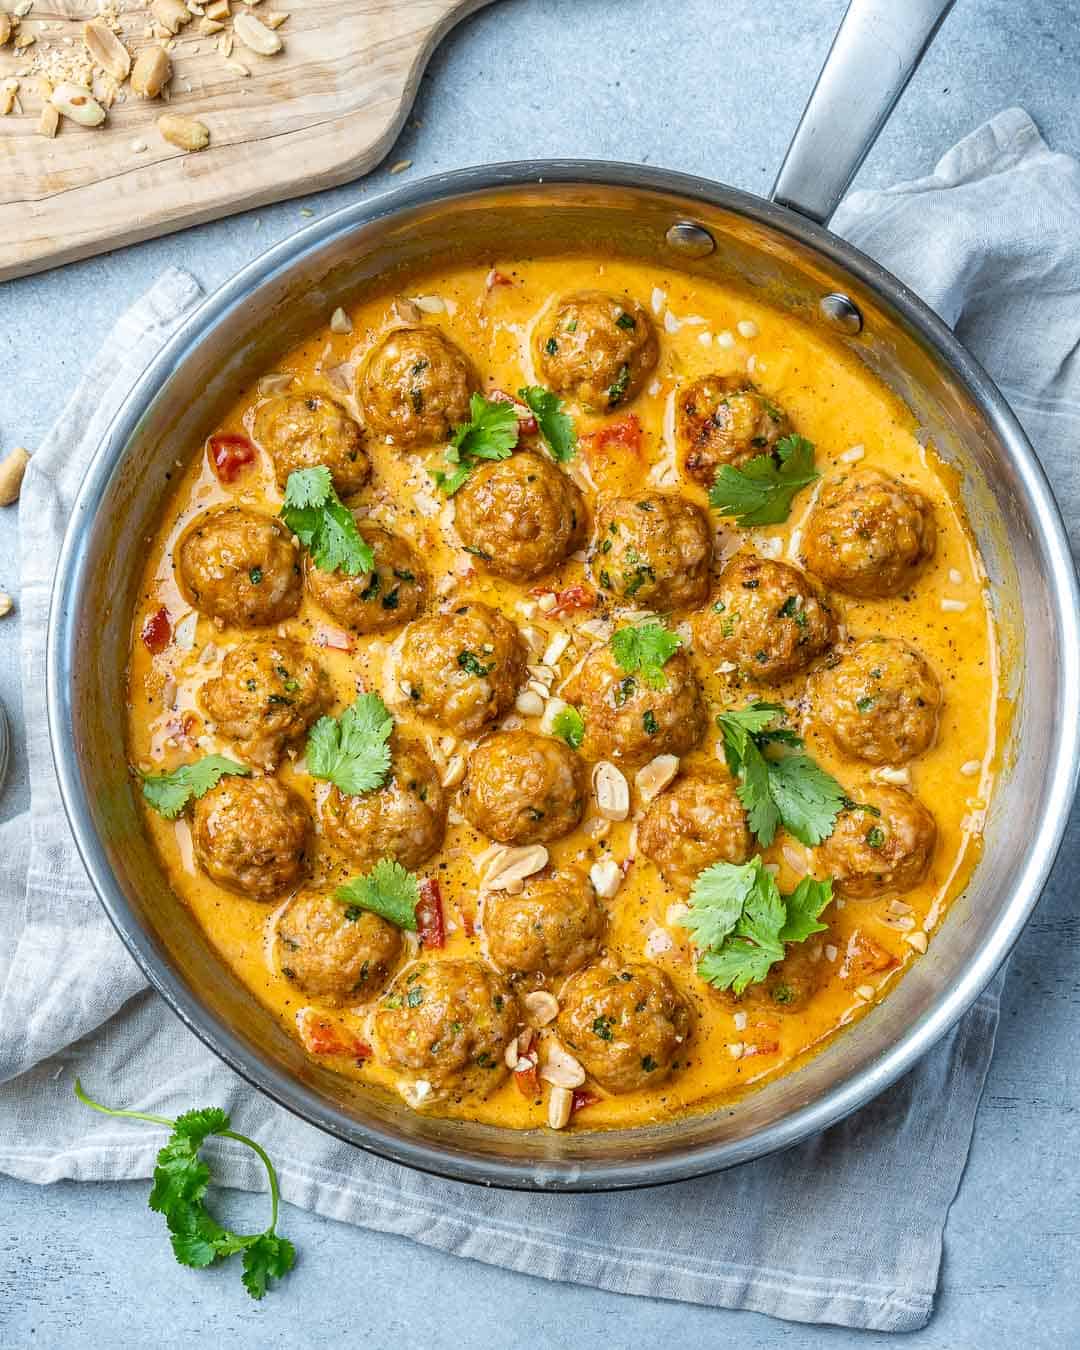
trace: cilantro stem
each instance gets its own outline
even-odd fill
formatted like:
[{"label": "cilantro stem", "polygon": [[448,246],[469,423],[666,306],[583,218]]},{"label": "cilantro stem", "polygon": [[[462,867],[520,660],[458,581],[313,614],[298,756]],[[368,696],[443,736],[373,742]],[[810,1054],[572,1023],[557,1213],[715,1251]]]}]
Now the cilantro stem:
[{"label": "cilantro stem", "polygon": [[231,1130],[218,1131],[219,1137],[231,1139],[246,1145],[253,1150],[261,1160],[267,1172],[271,1202],[271,1220],[266,1232],[275,1233],[278,1216],[279,1204],[279,1188],[276,1170],[271,1160],[263,1148],[253,1139]]},{"label": "cilantro stem", "polygon": [[80,1079],[76,1077],[74,1085],[74,1091],[78,1100],[84,1105],[107,1116],[137,1119],[157,1124],[174,1129],[176,1124],[174,1119],[154,1114],[126,1109],[110,1108],[94,1100],[87,1095],[82,1087]]}]

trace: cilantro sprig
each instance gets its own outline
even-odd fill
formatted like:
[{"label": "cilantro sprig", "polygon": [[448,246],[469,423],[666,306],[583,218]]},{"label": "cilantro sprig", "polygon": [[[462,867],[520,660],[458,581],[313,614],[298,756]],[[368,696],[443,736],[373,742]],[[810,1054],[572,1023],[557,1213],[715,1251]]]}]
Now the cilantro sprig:
[{"label": "cilantro sprig", "polygon": [[578,709],[569,705],[557,713],[552,722],[552,729],[555,735],[561,738],[574,750],[579,749],[584,739],[585,725],[582,715]]},{"label": "cilantro sprig", "polygon": [[428,471],[445,496],[453,496],[465,482],[479,461],[488,460],[498,461],[509,458],[518,442],[520,431],[517,413],[512,402],[488,400],[477,392],[470,396],[470,420],[455,427],[450,444],[443,453],[448,469]]},{"label": "cilantro sprig", "polygon": [[[158,1154],[149,1201],[150,1208],[165,1217],[177,1262],[190,1267],[203,1268],[236,1253],[243,1253],[242,1284],[253,1299],[263,1298],[271,1280],[284,1278],[295,1262],[295,1249],[288,1240],[276,1232],[279,1204],[279,1189],[276,1171],[268,1155],[256,1141],[232,1130],[229,1115],[219,1108],[205,1108],[187,1112],[175,1119],[145,1112],[106,1107],[88,1097],[77,1078],[73,1088],[80,1103],[107,1116],[137,1119],[167,1127],[173,1132]],[[258,1234],[239,1234],[219,1224],[206,1208],[205,1197],[211,1178],[210,1168],[200,1156],[200,1149],[211,1135],[230,1139],[252,1148],[267,1170],[272,1215],[268,1227]]]},{"label": "cilantro sprig", "polygon": [[354,702],[338,719],[324,715],[313,726],[308,737],[306,753],[308,771],[314,778],[330,782],[347,795],[356,795],[382,787],[390,770],[391,754],[388,742],[393,728],[393,720],[381,697],[376,692],[358,695]]},{"label": "cilantro sprig", "polygon": [[552,392],[540,386],[530,386],[519,389],[519,396],[528,406],[536,418],[540,431],[556,462],[564,463],[573,458],[577,445],[577,434],[573,421],[562,409],[562,400]]},{"label": "cilantro sprig", "polygon": [[183,765],[164,775],[142,775],[142,792],[145,799],[156,812],[168,820],[175,820],[192,800],[200,798],[227,775],[251,776],[251,768],[219,755],[210,755],[192,763]]},{"label": "cilantro sprig", "polygon": [[398,927],[412,931],[417,931],[416,907],[419,899],[419,886],[416,878],[395,860],[384,858],[379,860],[368,874],[350,880],[335,890],[336,898],[349,906],[347,917],[356,918],[358,913],[349,913],[354,909],[371,911]]},{"label": "cilantro sprig", "polygon": [[371,546],[361,536],[352,513],[340,500],[333,486],[330,470],[324,465],[290,472],[287,480],[281,516],[287,526],[309,551],[317,568],[324,572],[340,572],[352,576],[370,572],[374,562]]},{"label": "cilantro sprig", "polygon": [[696,943],[703,953],[697,970],[702,979],[720,989],[731,988],[738,997],[749,984],[763,981],[774,964],[784,958],[787,943],[800,942],[827,927],[818,920],[832,898],[832,882],[805,877],[790,896],[782,896],[774,876],[766,870],[759,855],[742,865],[718,862],[700,873],[690,893],[688,913],[678,921],[693,932]]},{"label": "cilantro sprig", "polygon": [[773,453],[758,455],[741,469],[728,465],[720,465],[709,493],[709,504],[723,515],[734,517],[736,526],[747,527],[784,523],[789,515],[796,494],[821,476],[814,467],[814,444],[805,438],[792,434],[778,440]]},{"label": "cilantro sprig", "polygon": [[736,790],[748,814],[749,827],[763,846],[769,847],[780,824],[804,844],[815,847],[832,833],[839,812],[848,800],[842,786],[805,753],[792,753],[775,758],[765,753],[769,746],[778,745],[800,752],[804,741],[790,729],[773,725],[786,711],[779,704],[756,702],[741,710],[731,710],[717,716],[729,770],[739,780]]},{"label": "cilantro sprig", "polygon": [[611,648],[618,666],[629,675],[640,675],[645,684],[654,689],[663,689],[668,681],[662,668],[682,645],[682,638],[655,622],[648,622],[635,626],[627,626],[615,632],[610,639]]}]

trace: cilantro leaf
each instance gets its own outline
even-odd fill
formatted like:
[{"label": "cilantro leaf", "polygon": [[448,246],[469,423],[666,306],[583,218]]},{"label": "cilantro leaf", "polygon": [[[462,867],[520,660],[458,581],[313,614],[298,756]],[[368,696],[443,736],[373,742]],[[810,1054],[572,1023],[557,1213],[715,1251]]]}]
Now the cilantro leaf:
[{"label": "cilantro leaf", "polygon": [[359,696],[338,720],[324,715],[312,726],[307,743],[307,767],[312,777],[332,783],[347,795],[356,795],[382,787],[390,770],[391,754],[388,741],[393,729],[393,720],[378,693],[366,693]]},{"label": "cilantro leaf", "polygon": [[662,667],[682,645],[682,639],[656,622],[648,622],[637,626],[629,626],[616,631],[610,639],[612,651],[619,666],[628,674],[640,673],[643,680],[652,689],[663,689],[667,682]]},{"label": "cilantro leaf", "polygon": [[289,474],[280,515],[289,529],[309,551],[317,568],[327,573],[337,571],[353,576],[372,571],[374,561],[372,549],[360,534],[352,513],[340,500],[334,488],[329,469],[323,465],[297,470]]},{"label": "cilantro leaf", "polygon": [[259,1235],[244,1251],[242,1282],[252,1298],[258,1300],[266,1294],[269,1279],[280,1279],[293,1267],[295,1260],[295,1248],[287,1239],[271,1232]]},{"label": "cilantro leaf", "polygon": [[142,794],[152,808],[166,819],[175,820],[191,801],[201,797],[227,775],[250,776],[251,768],[219,755],[209,755],[194,763],[182,765],[165,775],[142,775]]},{"label": "cilantro leaf", "polygon": [[[244,1252],[242,1282],[252,1298],[259,1299],[265,1295],[271,1279],[281,1279],[294,1266],[295,1250],[290,1242],[276,1232],[279,1202],[277,1173],[269,1157],[257,1142],[232,1130],[229,1115],[217,1107],[190,1111],[175,1119],[144,1112],[106,1107],[87,1096],[77,1078],[74,1085],[75,1096],[84,1105],[107,1116],[142,1120],[169,1128],[172,1132],[157,1157],[148,1205],[165,1217],[174,1254],[179,1263],[199,1270],[238,1252]],[[211,1135],[227,1138],[251,1148],[266,1167],[271,1201],[271,1222],[262,1233],[239,1234],[221,1225],[205,1208],[205,1197],[211,1176],[209,1165],[200,1157],[199,1149]]]},{"label": "cilantro leaf", "polygon": [[552,392],[540,386],[529,386],[519,390],[519,394],[535,416],[541,432],[556,462],[564,463],[573,458],[577,445],[577,434],[572,419],[562,411],[562,400]]},{"label": "cilantro leaf", "polygon": [[513,402],[488,400],[478,393],[470,395],[470,420],[455,427],[450,445],[443,454],[448,470],[428,470],[443,494],[450,497],[460,489],[480,460],[504,460],[510,456],[519,439],[520,430],[518,417]]},{"label": "cilantro leaf", "polygon": [[557,713],[552,723],[552,729],[555,735],[561,738],[574,750],[579,749],[583,741],[585,728],[584,720],[578,709],[568,706]]},{"label": "cilantro leaf", "polygon": [[820,915],[832,900],[832,880],[819,881],[807,876],[801,880],[793,893],[786,898],[787,917],[779,936],[786,943],[804,940],[816,932],[826,931],[828,926],[819,922]]},{"label": "cilantro leaf", "polygon": [[381,858],[367,875],[355,878],[336,889],[334,897],[349,905],[374,912],[397,927],[417,931],[416,907],[419,897],[419,888],[416,878],[396,861],[389,858]]},{"label": "cilantro leaf", "polygon": [[732,775],[738,779],[736,791],[748,814],[749,827],[764,847],[770,846],[780,823],[805,845],[816,846],[832,833],[838,812],[847,798],[841,785],[806,754],[792,754],[777,758],[766,757],[764,749],[773,743],[793,748],[802,746],[802,739],[786,728],[774,728],[770,725],[785,712],[781,705],[758,701],[741,710],[730,710],[716,717],[722,734],[726,759]]},{"label": "cilantro leaf", "polygon": [[689,912],[678,921],[693,933],[698,946],[703,949],[719,947],[734,930],[750,892],[756,883],[757,869],[753,861],[741,865],[719,862],[707,868],[698,875],[691,890]]},{"label": "cilantro leaf", "polygon": [[805,877],[790,896],[782,897],[773,874],[765,868],[759,855],[743,865],[719,862],[700,872],[689,897],[690,913],[679,922],[694,932],[696,943],[703,953],[697,970],[702,979],[720,989],[730,988],[739,997],[751,983],[763,981],[774,964],[784,958],[787,943],[800,942],[827,927],[817,920],[832,898],[832,882]]},{"label": "cilantro leaf", "polygon": [[820,476],[814,467],[814,446],[808,439],[792,434],[777,441],[775,453],[756,456],[740,470],[727,464],[720,467],[709,493],[709,504],[724,515],[735,517],[735,524],[742,527],[778,524],[787,521],[796,494]]},{"label": "cilantro leaf", "polygon": [[847,796],[836,780],[806,755],[791,755],[768,763],[769,785],[771,794],[785,826],[795,837],[808,846],[816,846],[832,834],[838,814]]}]

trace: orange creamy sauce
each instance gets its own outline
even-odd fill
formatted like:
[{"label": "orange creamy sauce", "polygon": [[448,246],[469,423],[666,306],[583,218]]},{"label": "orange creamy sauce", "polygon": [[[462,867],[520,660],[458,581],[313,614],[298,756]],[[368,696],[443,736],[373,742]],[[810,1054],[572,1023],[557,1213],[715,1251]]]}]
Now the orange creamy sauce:
[{"label": "orange creamy sauce", "polygon": [[[828,336],[742,293],[660,268],[575,258],[496,264],[514,284],[486,287],[486,265],[429,276],[415,292],[442,298],[446,309],[423,316],[464,349],[479,370],[485,392],[536,383],[529,342],[536,319],[563,293],[592,288],[636,297],[655,317],[662,355],[650,382],[629,409],[642,420],[645,465],[591,460],[592,478],[605,495],[651,486],[677,490],[705,505],[705,493],[676,469],[673,404],[676,385],[709,373],[747,372],[762,391],[786,409],[796,430],[814,442],[820,472],[860,458],[919,488],[934,504],[938,529],[936,553],[910,595],[886,601],[831,597],[844,630],[859,637],[885,633],[915,645],[939,675],[945,697],[936,744],[910,765],[911,788],[937,818],[938,840],[926,880],[902,897],[911,914],[897,914],[892,899],[836,901],[826,913],[829,973],[808,1005],[797,1012],[733,1003],[698,980],[686,930],[667,921],[669,905],[686,898],[665,885],[653,864],[634,853],[633,820],[643,809],[635,795],[630,818],[596,841],[588,831],[597,809],[591,797],[582,828],[548,847],[554,866],[634,859],[609,909],[608,949],[661,965],[691,1002],[695,1023],[676,1074],[655,1089],[604,1097],[574,1116],[575,1128],[621,1128],[709,1108],[789,1070],[889,991],[918,954],[908,934],[933,934],[979,858],[981,828],[994,783],[1002,708],[997,647],[983,567],[961,508],[956,474],[918,441],[910,411]],[[248,634],[195,613],[174,582],[173,545],[194,515],[224,501],[276,514],[282,501],[267,455],[229,485],[220,484],[200,447],[181,476],[169,509],[150,547],[133,630],[128,731],[132,764],[158,774],[204,754],[236,752],[213,734],[195,700],[199,685],[219,672],[224,653]],[[570,560],[539,583],[521,586],[484,575],[453,535],[452,512],[433,487],[425,466],[442,462],[439,447],[411,455],[368,437],[373,476],[359,498],[359,509],[408,540],[428,567],[436,606],[475,598],[497,607],[531,633],[539,651],[562,629],[573,640],[559,666],[554,692],[595,640],[578,629],[591,611],[551,620],[528,590],[591,582],[581,561]],[[308,999],[273,967],[272,927],[279,907],[249,900],[214,885],[193,863],[187,822],[168,822],[146,809],[146,821],[177,895],[191,908],[226,962],[292,1032]],[[318,332],[274,367],[301,387],[323,391],[360,415],[341,380],[398,318],[389,294],[351,308],[352,333]],[[440,880],[449,931],[444,955],[485,958],[476,857],[491,845],[452,808],[445,846],[421,871]],[[386,692],[382,668],[393,634],[355,638],[353,652],[315,649],[335,688],[337,716],[361,687]],[[801,492],[786,525],[739,532],[719,521],[716,572],[740,543],[797,563],[798,531],[814,493]],[[544,1124],[545,1107],[523,1098],[511,1077],[488,1098],[444,1108],[463,1117],[520,1129]],[[693,657],[711,715],[755,696],[795,703],[806,680],[757,690]],[[806,724],[807,750],[857,798],[872,768],[840,757],[826,738]],[[809,852],[781,831],[764,858],[778,865],[781,891],[793,890]],[[896,964],[873,975],[854,973],[844,957],[857,931],[889,954]],[[154,657],[137,638],[141,625],[164,604],[180,637]],[[393,1077],[375,1061],[331,1055],[326,1062],[345,1075],[393,1089]],[[398,702],[391,708],[402,729],[425,742],[438,763],[445,762],[440,728],[423,724]],[[277,631],[305,643],[328,621],[306,595],[302,610]],[[331,885],[354,872],[317,837],[312,881]],[[219,431],[249,430],[260,389],[242,388]],[[278,773],[313,805],[324,790],[287,757]],[[365,1040],[368,1007],[329,1015]],[[597,497],[580,450],[570,467],[593,511]],[[623,416],[593,417],[571,408],[581,435]],[[713,724],[706,741],[684,764],[716,757],[718,732]],[[178,733],[186,710],[197,712],[191,740]],[[509,721],[536,730],[539,720],[514,714]],[[943,598],[967,602],[962,612],[941,609]]]}]

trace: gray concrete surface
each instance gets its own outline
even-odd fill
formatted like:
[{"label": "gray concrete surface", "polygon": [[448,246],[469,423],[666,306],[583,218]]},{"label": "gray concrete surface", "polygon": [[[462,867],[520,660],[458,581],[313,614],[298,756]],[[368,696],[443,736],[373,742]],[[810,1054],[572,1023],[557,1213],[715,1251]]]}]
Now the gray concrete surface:
[{"label": "gray concrete surface", "polygon": [[[889,1338],[636,1299],[530,1280],[288,1210],[283,1227],[301,1249],[301,1261],[286,1287],[257,1308],[244,1295],[234,1269],[192,1275],[174,1265],[158,1219],[146,1209],[144,1184],[39,1189],[0,1179],[0,1345],[45,1347],[227,1344],[235,1348],[354,1343],[486,1347],[739,1343],[748,1348],[885,1345]],[[410,177],[487,160],[570,154],[659,163],[766,192],[844,7],[843,0],[762,1],[737,6],[729,0],[501,0],[452,32],[428,69],[411,123],[386,162],[411,158]],[[964,1183],[950,1217],[940,1307],[931,1325],[905,1343],[943,1350],[1080,1345],[1080,1227],[1075,1160],[1080,1148],[1080,1077],[1075,1041],[1080,1001],[1080,939],[1069,867],[1060,867],[1012,962],[998,1046]],[[319,215],[395,183],[382,168],[362,183],[221,222],[0,288],[0,447],[38,442],[119,311],[169,262],[187,267],[210,289],[264,248],[308,222],[300,206]],[[1080,25],[1074,0],[1020,6],[1001,0],[961,0],[858,180],[868,186],[926,173],[943,150],[989,115],[1014,101],[1028,109],[1054,147],[1080,154]],[[0,696],[18,714],[17,621],[0,624]],[[0,589],[16,590],[14,516],[0,512]],[[0,800],[0,818],[24,807],[25,765],[17,742],[15,772]],[[255,1215],[257,1200],[230,1196],[229,1212]],[[1080,843],[1075,819],[1070,856]]]}]

